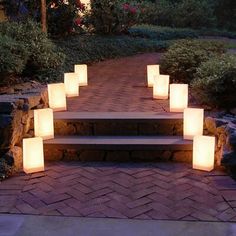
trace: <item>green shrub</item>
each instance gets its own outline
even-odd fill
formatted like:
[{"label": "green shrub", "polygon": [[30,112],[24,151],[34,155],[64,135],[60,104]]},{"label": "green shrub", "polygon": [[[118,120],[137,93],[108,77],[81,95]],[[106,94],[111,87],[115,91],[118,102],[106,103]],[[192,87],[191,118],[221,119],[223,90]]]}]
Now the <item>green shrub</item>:
[{"label": "green shrub", "polygon": [[197,69],[202,62],[206,61],[213,56],[220,55],[225,52],[225,48],[222,42],[209,41],[193,40],[180,40],[170,46],[169,50],[166,52],[161,60],[161,69],[162,73],[170,74],[172,81],[188,83],[192,80]]},{"label": "green shrub", "polygon": [[91,3],[91,10],[87,16],[86,19],[87,24],[92,24],[97,34],[118,34],[127,31],[130,27],[138,22],[140,13],[139,3],[135,1],[113,0],[114,1],[108,0],[93,0]]},{"label": "green shrub", "polygon": [[209,105],[219,107],[228,108],[235,107],[236,101],[235,90],[236,92],[236,55],[225,54],[224,56],[214,58],[202,63],[198,69],[195,75],[195,79],[193,80],[191,85],[193,89],[195,96],[202,102]]},{"label": "green shrub", "polygon": [[193,38],[197,38],[198,36],[197,32],[193,30],[189,29],[179,28],[161,27],[152,25],[136,25],[138,26],[133,26],[129,31],[129,33],[131,36],[138,37],[148,38],[160,40],[169,40],[180,39],[189,38],[189,39]]},{"label": "green shrub", "polygon": [[224,29],[227,29],[232,31],[236,31],[236,1],[234,0],[217,0],[215,4],[215,12],[217,19],[217,26]]},{"label": "green shrub", "polygon": [[174,12],[173,11],[174,17],[173,22],[174,26],[179,27],[184,27],[196,29],[204,27],[212,27],[216,24],[216,20],[213,13],[213,8],[211,2],[206,0],[184,0],[177,4],[176,3],[176,8]]},{"label": "green shrub", "polygon": [[[3,67],[7,68],[8,62],[12,60],[11,57],[16,57],[16,60],[19,60],[19,68],[16,67],[14,72],[9,66],[9,71],[5,71],[10,73],[12,72],[21,73],[24,67],[24,72],[30,75],[34,75],[38,71],[52,68],[56,68],[62,64],[64,60],[64,55],[58,51],[56,47],[47,37],[47,35],[42,32],[40,26],[31,21],[29,21],[25,23],[9,22],[5,22],[0,24],[0,33],[5,37],[10,38],[9,42],[12,42],[13,46],[10,51],[6,52],[7,49],[1,48],[1,52],[5,50],[6,57],[2,58]],[[14,50],[14,46],[20,49],[18,51]],[[26,52],[22,52],[23,48]]]},{"label": "green shrub", "polygon": [[[13,39],[7,36],[4,36],[0,34],[0,52],[1,50],[0,57],[0,76],[1,74],[4,80],[9,74],[17,74],[22,73],[25,67],[26,61],[27,63],[28,54],[26,48],[22,45],[21,45]],[[4,81],[0,81],[0,83],[2,82]]]}]

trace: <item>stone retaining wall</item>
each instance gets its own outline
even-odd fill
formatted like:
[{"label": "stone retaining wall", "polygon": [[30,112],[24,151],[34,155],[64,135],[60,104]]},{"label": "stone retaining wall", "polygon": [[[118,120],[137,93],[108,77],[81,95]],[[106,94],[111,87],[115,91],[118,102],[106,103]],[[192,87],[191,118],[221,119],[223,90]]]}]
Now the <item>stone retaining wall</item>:
[{"label": "stone retaining wall", "polygon": [[216,137],[216,160],[218,165],[222,164],[223,165],[227,167],[234,168],[236,167],[236,117],[233,115],[222,115],[217,118],[207,117],[205,120],[205,129],[206,127],[205,133],[211,135],[215,135]]},{"label": "stone retaining wall", "polygon": [[0,176],[0,177],[4,178],[7,173],[13,169],[17,170],[22,168],[22,139],[25,138],[34,136],[33,125],[33,109],[37,109],[44,108],[48,107],[48,97],[46,89],[34,89],[26,92],[23,92],[19,95],[14,94],[10,95],[1,95],[0,98],[0,156],[0,173],[4,176]]}]

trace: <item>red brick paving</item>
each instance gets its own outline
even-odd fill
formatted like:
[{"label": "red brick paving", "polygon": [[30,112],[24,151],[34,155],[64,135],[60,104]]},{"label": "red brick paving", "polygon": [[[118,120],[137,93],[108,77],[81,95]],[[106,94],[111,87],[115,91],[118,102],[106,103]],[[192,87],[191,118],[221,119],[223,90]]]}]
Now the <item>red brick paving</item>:
[{"label": "red brick paving", "polygon": [[158,101],[152,99],[152,89],[146,87],[146,66],[149,64],[157,64],[160,58],[161,54],[157,53],[152,53],[148,54],[143,54],[125,58],[109,60],[108,61],[100,62],[88,67],[89,85],[86,87],[80,87],[80,96],[75,98],[68,98],[68,110],[71,111],[117,111],[123,112],[130,111],[146,112],[150,111],[159,112],[164,112],[168,107],[168,100]]},{"label": "red brick paving", "polygon": [[60,162],[47,164],[46,171],[43,173],[32,174],[27,176],[23,173],[0,183],[0,213],[15,213],[45,215],[79,216],[86,217],[100,217],[123,218],[146,219],[189,220],[198,221],[232,221],[236,222],[236,183],[222,170],[217,170],[209,173],[193,170],[190,165],[181,163],[128,163],[124,164],[114,163],[77,163],[73,162],[67,163]]},{"label": "red brick paving", "polygon": [[[73,216],[148,219],[188,220],[195,221],[236,221],[236,182],[226,175],[224,171],[218,170],[209,173],[193,170],[188,164],[166,163],[143,164],[131,163],[124,164],[100,163],[60,163],[46,164],[46,172],[29,175],[21,174],[0,183],[0,213]],[[168,106],[167,101],[159,102],[152,100],[152,90],[145,87],[146,65],[156,63],[161,55],[158,54],[148,54],[102,62],[89,67],[89,86],[81,89],[80,97],[69,99],[69,111],[153,111],[162,112],[166,110]]]}]

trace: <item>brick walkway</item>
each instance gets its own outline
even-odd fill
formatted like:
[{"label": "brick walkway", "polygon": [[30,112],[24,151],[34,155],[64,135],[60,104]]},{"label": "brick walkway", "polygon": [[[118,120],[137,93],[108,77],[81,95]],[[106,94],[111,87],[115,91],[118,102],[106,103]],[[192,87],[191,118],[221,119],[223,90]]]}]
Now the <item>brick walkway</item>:
[{"label": "brick walkway", "polygon": [[149,111],[162,112],[168,110],[168,101],[157,101],[152,99],[152,89],[146,87],[146,66],[149,64],[157,64],[161,54],[155,53],[151,53],[149,54],[145,54],[124,58],[106,61],[98,63],[92,66],[88,67],[89,86],[80,88],[80,98],[72,98],[68,99],[68,110],[71,111],[122,111],[120,112],[133,111],[144,112]]},{"label": "brick walkway", "polygon": [[211,173],[207,173],[194,170],[189,165],[180,163],[167,163],[145,164],[138,163],[125,164],[89,163],[91,164],[71,163],[55,163],[53,164],[48,164],[45,172],[33,174],[27,176],[23,174],[5,181],[0,184],[0,213],[16,213],[48,215],[124,218],[147,219],[157,219],[207,221],[236,221],[236,183],[222,171],[217,170]]},{"label": "brick walkway", "polygon": [[[0,183],[0,213],[17,213],[43,215],[52,215],[120,218],[185,220],[202,221],[236,221],[236,183],[222,170],[216,170],[209,173],[192,170],[190,165],[167,162],[150,164],[140,163],[129,163],[125,164],[111,163],[78,163],[71,162],[65,163],[59,162],[51,164],[47,163],[45,172],[29,175],[21,174]],[[99,63],[89,68],[90,86],[81,89],[81,97],[70,99],[69,104],[69,110],[78,111],[165,111],[168,103],[153,101],[151,89],[145,88],[145,70],[146,64],[156,63],[160,54],[147,54],[121,59],[108,61]]]}]

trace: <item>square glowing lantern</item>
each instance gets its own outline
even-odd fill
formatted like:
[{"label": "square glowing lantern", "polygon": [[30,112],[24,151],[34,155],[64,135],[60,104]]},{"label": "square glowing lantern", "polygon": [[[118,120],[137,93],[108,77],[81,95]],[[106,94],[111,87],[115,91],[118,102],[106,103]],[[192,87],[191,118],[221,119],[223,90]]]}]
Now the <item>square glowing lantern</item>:
[{"label": "square glowing lantern", "polygon": [[159,65],[147,65],[147,79],[148,87],[153,87],[154,82],[155,78],[155,76],[158,76],[160,74]]},{"label": "square glowing lantern", "polygon": [[49,103],[49,107],[53,109],[55,111],[64,111],[67,109],[66,98],[65,86],[64,83],[59,83],[55,84],[48,84],[48,91]]},{"label": "square glowing lantern", "polygon": [[169,75],[157,75],[159,76],[155,77],[153,87],[153,98],[156,99],[168,99],[169,91]]},{"label": "square glowing lantern", "polygon": [[195,136],[193,140],[193,169],[203,170],[206,171],[210,171],[214,169],[214,164],[215,144],[215,137],[205,136]]},{"label": "square glowing lantern", "polygon": [[184,139],[187,139],[192,140],[194,136],[199,135],[203,135],[203,131],[204,115],[204,109],[192,108],[188,108],[184,109]]},{"label": "square glowing lantern", "polygon": [[32,173],[37,172],[44,171],[44,160],[43,143],[43,139],[40,137],[37,137],[33,138],[23,139],[23,168],[25,173]]},{"label": "square glowing lantern", "polygon": [[68,97],[72,97],[79,96],[79,86],[78,75],[75,73],[64,73],[64,80],[66,95]]},{"label": "square glowing lantern", "polygon": [[188,84],[171,84],[170,87],[170,112],[183,112],[185,108],[189,107],[188,106]]},{"label": "square glowing lantern", "polygon": [[78,77],[79,81],[79,86],[87,86],[88,84],[88,79],[87,66],[86,64],[82,64],[80,65],[76,65],[74,66],[74,70]]},{"label": "square glowing lantern", "polygon": [[40,109],[34,110],[34,128],[35,136],[38,137],[42,137],[44,141],[45,140],[54,138],[54,129],[53,114],[53,110],[49,108],[45,108],[47,109]]}]

